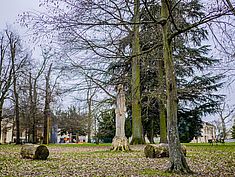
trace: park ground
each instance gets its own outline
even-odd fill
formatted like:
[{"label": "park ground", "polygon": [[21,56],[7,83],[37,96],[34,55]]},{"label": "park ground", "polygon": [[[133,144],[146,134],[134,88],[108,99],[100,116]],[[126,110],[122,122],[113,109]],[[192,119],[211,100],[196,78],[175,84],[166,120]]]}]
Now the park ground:
[{"label": "park ground", "polygon": [[21,145],[0,145],[0,176],[7,176],[11,177],[18,176],[48,176],[52,177],[65,176],[139,176],[200,176],[231,177],[235,176],[235,143],[229,143],[213,145],[206,144],[185,144],[187,148],[187,160],[190,167],[195,173],[192,175],[173,174],[165,172],[168,164],[168,158],[155,159],[145,158],[143,150],[145,145],[131,146],[132,150],[131,152],[110,152],[110,144],[102,144],[98,145],[92,144],[74,144],[50,145],[48,147],[50,154],[46,161],[38,160],[22,159],[20,156]]}]

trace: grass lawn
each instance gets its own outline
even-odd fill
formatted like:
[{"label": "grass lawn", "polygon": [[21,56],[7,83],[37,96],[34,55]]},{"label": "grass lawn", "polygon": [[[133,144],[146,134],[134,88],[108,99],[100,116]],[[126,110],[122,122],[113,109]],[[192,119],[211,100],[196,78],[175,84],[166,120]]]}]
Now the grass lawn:
[{"label": "grass lawn", "polygon": [[[94,145],[96,144],[63,144],[61,145],[50,145],[48,146],[50,153],[48,160],[44,161],[37,160],[21,159],[20,154],[21,145],[0,145],[0,176],[51,176],[55,177],[60,176],[186,176],[184,175],[172,174],[164,172],[167,168],[168,162],[168,158],[154,159],[145,158],[143,151],[144,146],[141,145],[137,146],[130,146],[134,150],[128,153],[124,152],[109,152],[110,144]],[[235,176],[235,143],[226,143],[223,145],[221,144],[212,146],[208,144],[185,144],[187,147],[187,160],[191,169],[196,173],[190,176],[226,176]]]}]

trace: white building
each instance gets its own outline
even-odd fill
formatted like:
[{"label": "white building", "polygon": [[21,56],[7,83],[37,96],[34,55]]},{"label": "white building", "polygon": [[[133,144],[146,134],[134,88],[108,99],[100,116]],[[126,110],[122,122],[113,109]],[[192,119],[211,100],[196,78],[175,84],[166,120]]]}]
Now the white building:
[{"label": "white building", "polygon": [[12,126],[13,128],[13,123],[8,119],[3,119],[1,123],[1,132],[0,143],[8,143],[12,142],[13,135]]},{"label": "white building", "polygon": [[207,143],[209,139],[210,140],[215,140],[216,138],[216,127],[213,125],[207,122],[203,122],[203,128],[201,130],[201,136],[199,137],[194,137],[194,139],[190,142],[195,143]]}]

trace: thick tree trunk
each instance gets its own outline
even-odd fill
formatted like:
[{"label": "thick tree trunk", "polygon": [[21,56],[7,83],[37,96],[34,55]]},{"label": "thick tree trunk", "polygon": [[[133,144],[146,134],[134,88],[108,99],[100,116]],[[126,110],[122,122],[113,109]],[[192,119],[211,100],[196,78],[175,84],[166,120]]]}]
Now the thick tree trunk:
[{"label": "thick tree trunk", "polygon": [[167,102],[167,129],[169,148],[169,153],[170,167],[168,170],[171,172],[186,173],[190,173],[191,171],[181,150],[181,148],[177,124],[177,108],[178,102],[177,97],[176,78],[174,69],[174,65],[172,55],[172,47],[171,40],[168,39],[170,29],[169,26],[169,19],[168,21],[169,13],[169,8],[171,5],[169,0],[161,0],[162,4],[161,11],[161,15],[162,19],[166,21],[166,23],[162,24],[163,42],[164,62],[166,77]]},{"label": "thick tree trunk", "polygon": [[140,56],[139,29],[139,24],[138,24],[140,17],[140,2],[139,0],[135,0],[134,3],[134,31],[134,35],[132,41],[132,84],[131,88],[132,96],[132,139],[131,144],[142,144],[144,143],[143,132],[141,117],[141,107],[140,102],[141,104],[140,89]]},{"label": "thick tree trunk", "polygon": [[159,109],[160,125],[160,143],[167,143],[167,133],[166,118],[166,114],[164,102],[165,101],[164,86],[165,85],[164,80],[165,82],[164,75],[164,61],[160,59],[158,68],[159,74],[159,92]]},{"label": "thick tree trunk", "polygon": [[21,154],[22,158],[30,159],[41,160],[46,160],[49,155],[49,151],[47,147],[43,145],[42,145],[27,144],[22,146],[20,154]]},{"label": "thick tree trunk", "polygon": [[128,140],[125,135],[125,117],[126,113],[125,98],[125,94],[123,90],[123,86],[120,84],[117,89],[117,96],[115,114],[116,112],[116,132],[115,137],[114,137],[112,142],[112,146],[111,150],[117,151],[116,150],[126,151],[130,150]]}]

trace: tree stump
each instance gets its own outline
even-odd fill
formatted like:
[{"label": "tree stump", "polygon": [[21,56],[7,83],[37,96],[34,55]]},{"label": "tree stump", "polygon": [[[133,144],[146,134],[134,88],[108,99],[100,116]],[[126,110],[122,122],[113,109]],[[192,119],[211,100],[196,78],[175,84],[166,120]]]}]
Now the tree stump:
[{"label": "tree stump", "polygon": [[128,141],[129,140],[125,137],[118,137],[116,135],[113,139],[112,146],[111,150],[116,151],[129,151],[130,149]]},{"label": "tree stump", "polygon": [[[145,156],[148,158],[158,158],[169,157],[169,149],[168,144],[160,143],[162,144],[148,144],[144,149]],[[181,145],[181,149],[184,155],[186,156],[186,147],[183,145]]]},{"label": "tree stump", "polygon": [[49,151],[47,147],[44,145],[39,145],[29,144],[25,144],[27,145],[23,145],[21,149],[21,153],[20,153],[23,159],[24,158],[29,159],[42,160],[46,160],[49,155]]}]

